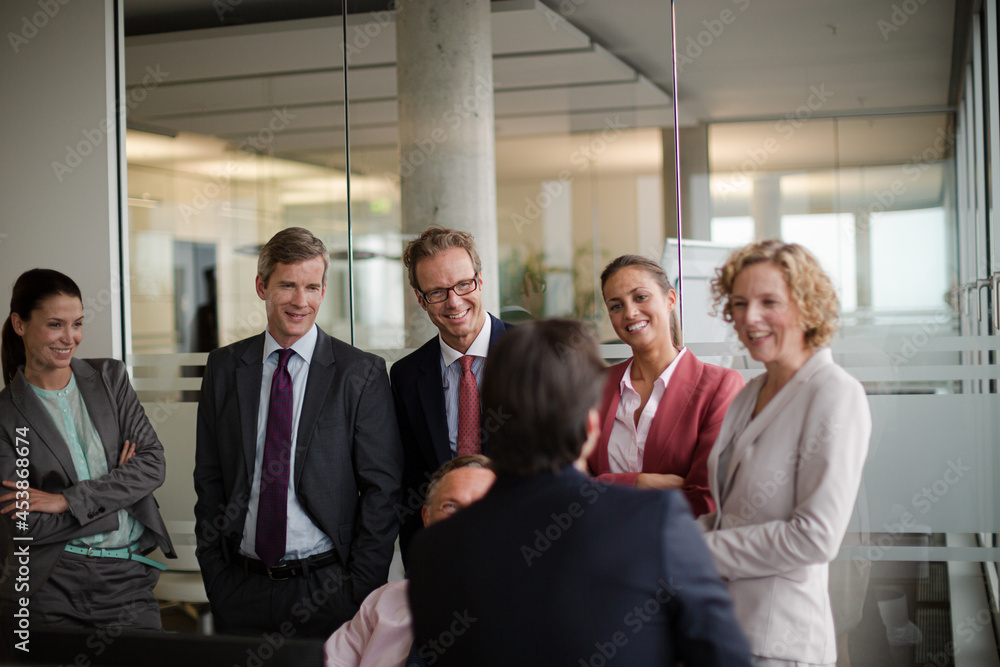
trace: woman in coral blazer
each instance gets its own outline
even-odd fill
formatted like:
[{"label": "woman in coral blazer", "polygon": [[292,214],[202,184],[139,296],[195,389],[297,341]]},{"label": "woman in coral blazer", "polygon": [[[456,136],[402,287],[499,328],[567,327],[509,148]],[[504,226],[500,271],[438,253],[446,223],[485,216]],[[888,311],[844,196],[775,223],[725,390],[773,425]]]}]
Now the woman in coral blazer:
[{"label": "woman in coral blazer", "polygon": [[865,393],[860,383],[834,363],[828,344],[835,330],[838,306],[834,288],[814,257],[800,246],[768,240],[734,252],[713,283],[717,302],[753,358],[763,363],[767,372],[753,379],[731,404],[708,462],[708,475],[718,512],[700,518],[703,526],[710,530],[705,536],[721,576],[728,581],[738,620],[749,639],[757,667],[794,664],[833,665],[836,660],[835,632],[828,591],[828,563],[836,556],[854,507],[871,433],[871,418]]},{"label": "woman in coral blazer", "polygon": [[682,345],[676,311],[677,298],[663,269],[656,263],[640,256],[626,255],[613,260],[602,273],[602,291],[616,335],[633,349],[633,358],[610,368],[600,408],[603,432],[587,463],[591,473],[602,480],[641,488],[682,489],[696,517],[714,509],[708,483],[706,463],[729,404],[745,383],[737,372],[700,361]]}]

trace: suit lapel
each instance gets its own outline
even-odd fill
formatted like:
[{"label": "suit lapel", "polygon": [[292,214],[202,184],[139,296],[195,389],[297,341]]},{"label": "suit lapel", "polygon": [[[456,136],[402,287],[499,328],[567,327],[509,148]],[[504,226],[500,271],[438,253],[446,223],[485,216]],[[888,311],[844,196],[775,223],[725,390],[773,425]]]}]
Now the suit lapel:
[{"label": "suit lapel", "polygon": [[[732,446],[735,448],[731,457],[726,478],[725,488],[729,489],[741,461],[748,453],[750,445],[756,441],[764,430],[780,415],[784,412],[785,407],[799,394],[801,388],[824,364],[832,361],[832,356],[828,348],[818,351],[800,368],[789,382],[777,393],[757,416],[750,420],[742,432],[736,435]],[[766,379],[766,374],[756,377],[752,382],[753,388],[747,395],[747,402],[743,407],[740,420],[735,423],[743,423],[753,409],[760,391]]]},{"label": "suit lapel", "polygon": [[665,469],[662,459],[678,455],[671,446],[650,446],[651,443],[669,443],[678,425],[686,414],[697,393],[698,384],[701,378],[704,364],[697,360],[689,350],[677,362],[679,366],[675,369],[650,425],[643,454],[642,471]]},{"label": "suit lapel", "polygon": [[264,334],[262,333],[251,340],[241,357],[242,365],[236,369],[236,377],[240,419],[240,429],[247,479],[252,481],[254,472],[259,404],[262,378]]},{"label": "suit lapel", "polygon": [[[91,421],[101,440],[105,451],[109,471],[116,469],[120,447],[123,443],[119,441],[122,437],[117,426],[117,411],[110,398],[99,374],[91,365],[82,360],[72,359],[71,366]],[[123,437],[130,437],[129,433]]]},{"label": "suit lapel", "polygon": [[79,481],[68,446],[53,423],[48,413],[25,378],[23,372],[19,370],[12,381],[11,386],[11,397],[14,404],[22,414],[33,432],[29,434],[29,441],[35,446],[37,436],[53,457],[62,467],[67,477],[75,485]]},{"label": "suit lapel", "polygon": [[423,349],[424,353],[420,362],[417,380],[417,399],[423,410],[431,440],[433,451],[425,454],[432,454],[439,465],[451,459],[451,453],[444,396],[442,387],[439,345],[435,336]]},{"label": "suit lapel", "polygon": [[[311,443],[311,437],[323,405],[326,401],[334,375],[334,357],[331,337],[317,327],[317,339],[310,364],[297,435],[293,477],[297,488],[304,468],[308,449]],[[364,383],[365,379],[358,375],[350,378],[349,382],[359,382]]]}]

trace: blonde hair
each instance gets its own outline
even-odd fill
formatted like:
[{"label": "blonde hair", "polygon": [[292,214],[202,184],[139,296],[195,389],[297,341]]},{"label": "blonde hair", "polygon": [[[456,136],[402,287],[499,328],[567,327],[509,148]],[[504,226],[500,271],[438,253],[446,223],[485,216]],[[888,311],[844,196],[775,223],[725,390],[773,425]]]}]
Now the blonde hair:
[{"label": "blonde hair", "polygon": [[481,262],[476,247],[473,235],[467,232],[436,226],[431,226],[426,229],[416,238],[410,241],[403,252],[402,259],[404,265],[408,270],[408,277],[410,285],[416,290],[421,291],[416,274],[416,266],[421,260],[432,257],[445,250],[456,247],[465,249],[469,255],[476,275],[480,274],[482,270]]},{"label": "blonde hair", "polygon": [[750,244],[733,252],[721,268],[716,269],[716,277],[711,283],[713,294],[714,313],[718,315],[721,311],[724,321],[733,322],[731,299],[733,287],[737,276],[745,267],[759,263],[768,263],[781,270],[790,296],[798,307],[800,322],[805,331],[805,343],[812,348],[824,347],[829,344],[838,328],[839,301],[832,283],[813,254],[799,244],[789,244],[779,240],[768,240]]}]

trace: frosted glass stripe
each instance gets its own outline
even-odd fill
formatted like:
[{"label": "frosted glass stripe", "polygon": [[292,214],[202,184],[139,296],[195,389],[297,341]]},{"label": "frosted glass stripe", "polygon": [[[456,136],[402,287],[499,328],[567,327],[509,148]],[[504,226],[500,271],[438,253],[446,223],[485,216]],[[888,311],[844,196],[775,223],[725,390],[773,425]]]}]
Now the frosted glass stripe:
[{"label": "frosted glass stripe", "polygon": [[835,560],[874,561],[898,561],[943,562],[947,561],[962,562],[1000,562],[1000,548],[978,547],[942,547],[896,546],[880,547],[876,545],[860,546],[842,547]]},{"label": "frosted glass stripe", "polygon": [[137,391],[160,391],[183,390],[200,390],[202,382],[202,378],[133,378],[131,381],[134,389]]},{"label": "frosted glass stripe", "polygon": [[204,366],[207,361],[208,353],[166,353],[162,354],[133,354],[127,355],[126,360],[127,365],[144,367],[149,366]]}]

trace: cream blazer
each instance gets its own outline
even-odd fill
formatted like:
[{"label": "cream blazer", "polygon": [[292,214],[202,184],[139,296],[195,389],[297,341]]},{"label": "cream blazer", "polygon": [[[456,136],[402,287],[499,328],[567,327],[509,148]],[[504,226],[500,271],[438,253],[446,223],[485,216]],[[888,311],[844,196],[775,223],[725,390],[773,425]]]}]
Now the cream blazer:
[{"label": "cream blazer", "polygon": [[[836,556],[853,510],[871,435],[870,409],[862,385],[834,362],[829,347],[818,350],[755,418],[749,419],[767,374],[756,377],[733,400],[707,464],[711,492],[719,510],[700,519],[709,548],[721,576],[727,580],[739,623],[749,639],[753,655],[821,664],[836,662],[835,633],[828,591],[828,563]],[[720,471],[720,455],[728,451],[725,469]]]}]

